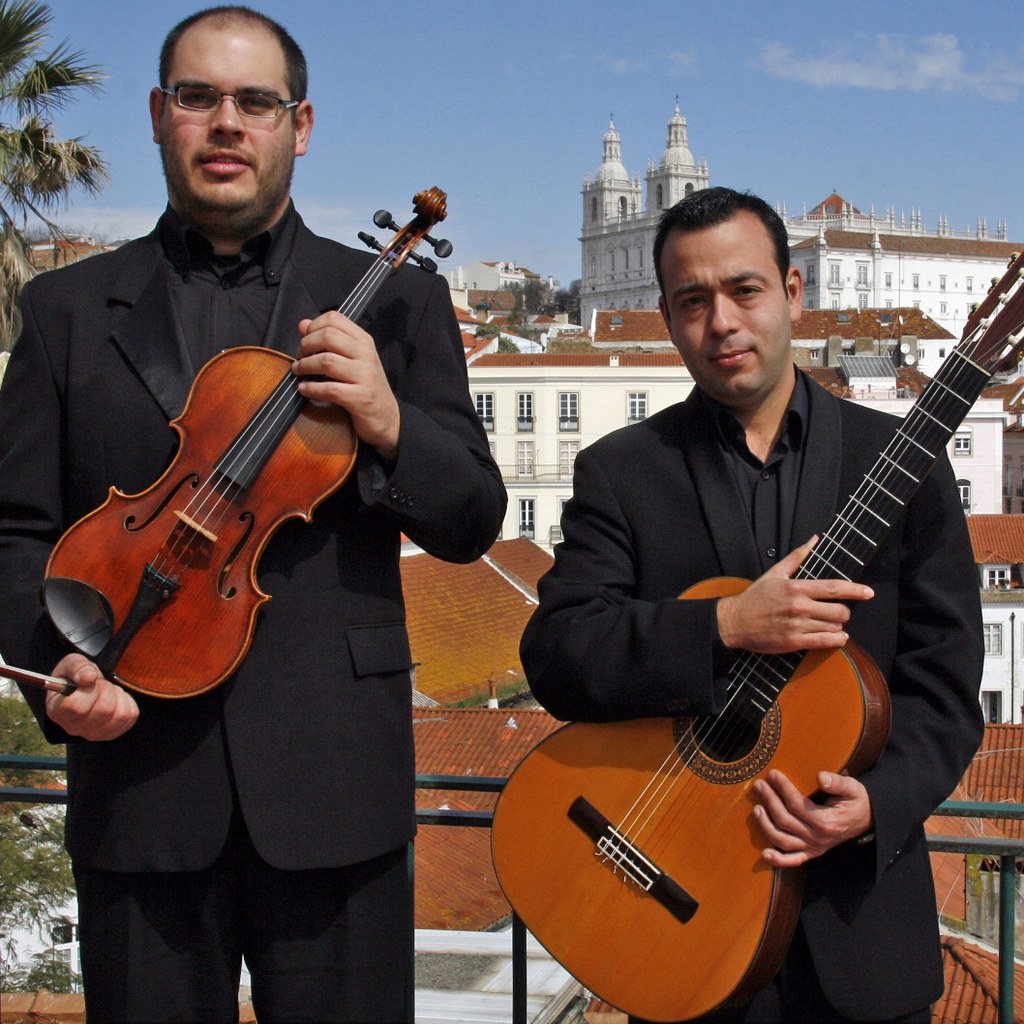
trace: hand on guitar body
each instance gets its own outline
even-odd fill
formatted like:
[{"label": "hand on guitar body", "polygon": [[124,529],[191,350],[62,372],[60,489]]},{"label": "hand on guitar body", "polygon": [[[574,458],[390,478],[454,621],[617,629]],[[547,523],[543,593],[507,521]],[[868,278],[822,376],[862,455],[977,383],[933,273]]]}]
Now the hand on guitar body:
[{"label": "hand on guitar body", "polygon": [[774,868],[795,867],[823,854],[833,847],[862,836],[872,828],[872,813],[869,795],[865,787],[855,778],[831,772],[819,772],[817,781],[821,790],[813,797],[802,794],[781,771],[773,769],[752,787],[761,802],[754,809],[755,819],[771,845],[762,852],[763,859]]},{"label": "hand on guitar body", "polygon": [[718,627],[722,641],[727,648],[767,654],[781,654],[804,650],[840,648],[850,639],[844,628],[851,614],[843,602],[868,600],[874,595],[870,587],[842,579],[792,579],[793,575],[812,550],[817,541],[815,537],[792,552],[760,577],[741,593],[720,599],[717,606]]},{"label": "hand on guitar body", "polygon": [[[845,602],[872,598],[872,588],[842,579],[791,579],[818,541],[816,537],[796,549],[738,595],[721,598],[717,609],[720,635],[726,647],[768,654],[782,654],[801,650],[841,648],[849,637],[844,627],[851,614]],[[774,867],[795,867],[869,830],[873,819],[867,789],[855,779],[825,771],[818,774],[821,798],[802,794],[781,771],[773,770],[753,787],[761,802],[753,812],[770,846],[763,851],[764,860]]]},{"label": "hand on guitar body", "polygon": [[65,656],[54,669],[52,675],[73,682],[77,688],[68,696],[49,691],[46,696],[47,717],[71,735],[94,741],[106,741],[116,739],[134,726],[138,718],[139,708],[133,696],[121,686],[104,678],[95,664],[78,653]]},{"label": "hand on guitar body", "polygon": [[321,377],[327,380],[303,380],[298,389],[307,399],[330,402],[343,408],[349,413],[359,440],[372,446],[385,461],[393,461],[397,454],[400,423],[400,410],[379,358],[373,338],[355,323],[340,313],[331,311],[313,320],[302,320],[299,326],[301,338],[293,371],[297,376]]}]

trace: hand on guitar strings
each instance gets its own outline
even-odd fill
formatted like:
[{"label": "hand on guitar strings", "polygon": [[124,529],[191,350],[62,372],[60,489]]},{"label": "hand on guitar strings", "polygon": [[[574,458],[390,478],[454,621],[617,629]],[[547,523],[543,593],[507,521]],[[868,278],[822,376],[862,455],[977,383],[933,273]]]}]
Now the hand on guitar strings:
[{"label": "hand on guitar strings", "polygon": [[45,697],[48,718],[71,735],[94,741],[112,740],[126,733],[137,721],[139,709],[134,697],[121,686],[104,678],[96,665],[80,654],[71,654],[63,657],[51,675],[72,681],[77,686],[73,693],[66,695],[49,691]]},{"label": "hand on guitar strings", "polygon": [[875,594],[870,587],[843,579],[792,579],[794,574],[813,548],[818,538],[813,536],[808,542],[797,548],[737,595],[720,598],[716,608],[720,636],[726,647],[766,654],[781,654],[804,650],[838,648],[845,645],[849,637],[844,627],[851,613],[844,602],[870,600]]},{"label": "hand on guitar strings", "polygon": [[754,816],[770,845],[762,851],[763,859],[773,867],[793,867],[798,866],[836,846],[865,835],[872,828],[872,812],[867,789],[855,778],[831,772],[818,772],[819,793],[803,795],[782,772],[772,769],[765,778],[754,783],[754,793],[761,802],[754,807]]}]

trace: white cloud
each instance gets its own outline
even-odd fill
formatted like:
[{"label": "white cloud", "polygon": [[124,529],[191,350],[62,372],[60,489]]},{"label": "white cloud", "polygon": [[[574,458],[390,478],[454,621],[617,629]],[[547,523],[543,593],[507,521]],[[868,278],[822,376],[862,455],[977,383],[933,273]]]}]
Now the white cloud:
[{"label": "white cloud", "polygon": [[1016,98],[1024,86],[1024,72],[1015,61],[986,53],[987,63],[976,70],[972,70],[956,36],[947,32],[909,39],[904,36],[881,34],[871,38],[860,33],[854,37],[855,48],[841,45],[818,55],[801,55],[792,48],[776,41],[763,46],[757,65],[767,73],[779,78],[795,80],[819,87],[834,86],[880,90],[975,92],[989,99],[1007,101]]}]

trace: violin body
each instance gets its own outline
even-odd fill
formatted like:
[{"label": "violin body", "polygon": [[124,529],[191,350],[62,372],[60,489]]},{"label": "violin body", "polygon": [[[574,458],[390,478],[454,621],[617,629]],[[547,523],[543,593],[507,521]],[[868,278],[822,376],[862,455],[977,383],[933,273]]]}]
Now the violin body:
[{"label": "violin body", "polygon": [[[338,406],[295,399],[297,380],[291,372],[292,358],[267,348],[239,347],[217,355],[196,376],[184,412],[170,424],[180,437],[177,455],[158,481],[145,491],[129,497],[113,487],[106,502],[68,530],[53,549],[47,567],[44,594],[52,618],[70,643],[94,657],[108,676],[139,692],[167,698],[199,694],[220,684],[237,668],[249,648],[259,607],[270,598],[256,584],[257,559],[276,529],[290,518],[309,520],[315,507],[344,483],[355,464],[358,441],[349,415]],[[82,581],[109,610],[113,639],[90,649],[91,612],[76,614],[71,622],[60,622],[46,588],[57,590],[68,581]],[[283,390],[296,409],[271,443],[245,439],[255,412]],[[260,446],[258,466],[245,477],[247,467],[236,462],[225,467],[225,453]]]},{"label": "violin body", "polygon": [[[186,697],[212,689],[231,675],[248,653],[260,605],[271,598],[256,583],[257,561],[273,533],[290,518],[310,519],[315,507],[343,484],[355,465],[358,440],[349,414],[336,404],[306,400],[292,371],[292,358],[267,348],[240,346],[217,355],[197,375],[182,414],[170,424],[179,436],[179,449],[170,466],[152,487],[131,497],[112,487],[107,501],[68,530],[51,552],[42,589],[43,602],[55,627],[71,645],[94,660],[105,676],[139,692],[162,697]],[[360,232],[360,238],[379,254],[337,312],[357,322],[381,286],[407,259],[434,273],[437,264],[414,250],[424,240],[442,257],[451,253],[451,243],[427,232],[446,216],[446,195],[434,186],[414,195],[415,217],[386,244]],[[378,227],[398,228],[389,212],[379,209],[373,218]]]}]

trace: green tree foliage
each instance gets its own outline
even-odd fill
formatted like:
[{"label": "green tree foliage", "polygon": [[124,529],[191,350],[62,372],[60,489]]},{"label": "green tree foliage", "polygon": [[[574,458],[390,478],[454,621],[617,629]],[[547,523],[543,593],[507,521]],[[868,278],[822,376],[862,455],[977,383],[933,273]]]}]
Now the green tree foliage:
[{"label": "green tree foliage", "polygon": [[95,195],[107,179],[107,170],[96,149],[83,144],[80,137],[64,140],[56,136],[50,116],[73,100],[83,89],[96,90],[102,77],[99,67],[83,63],[81,52],[71,51],[65,41],[45,53],[46,29],[52,17],[48,6],[35,0],[0,0],[0,351],[9,349],[17,330],[15,305],[18,293],[33,272],[28,259],[26,232],[30,215],[42,221],[59,234],[47,215],[65,206],[73,190],[80,187]]},{"label": "green tree foliage", "polygon": [[[0,990],[8,989],[16,978],[9,976],[13,967],[12,933],[19,929],[36,929],[49,936],[53,915],[73,897],[74,885],[69,860],[63,847],[64,806],[35,803],[0,803]],[[0,697],[0,753],[55,756],[63,754],[63,748],[52,746],[45,740],[26,702],[19,696]],[[48,771],[4,770],[3,781],[7,786],[54,788],[54,775]]]},{"label": "green tree foliage", "polygon": [[45,951],[33,954],[30,965],[20,967],[12,971],[5,981],[3,990],[34,992],[44,989],[52,993],[64,993],[80,990],[80,976],[72,973],[67,962],[56,955],[56,951],[52,948]]}]

